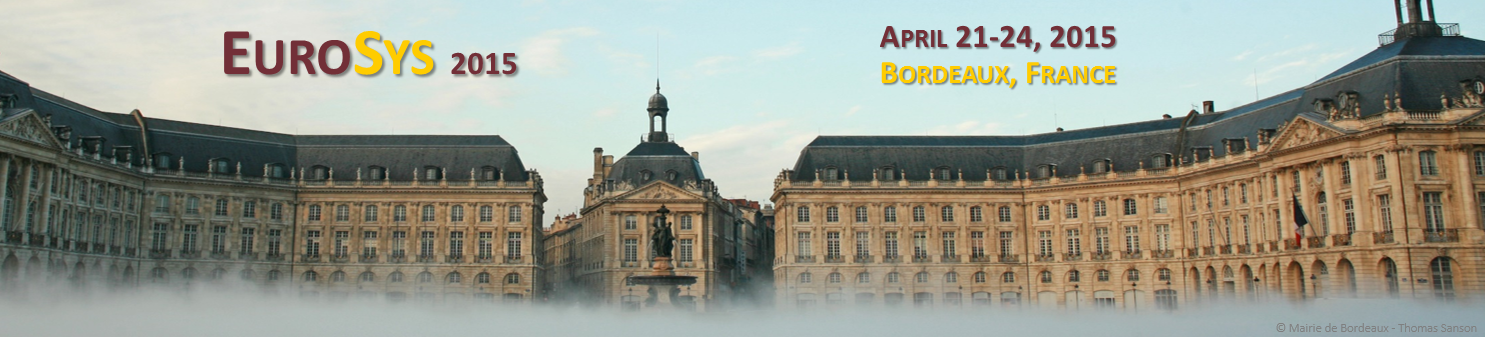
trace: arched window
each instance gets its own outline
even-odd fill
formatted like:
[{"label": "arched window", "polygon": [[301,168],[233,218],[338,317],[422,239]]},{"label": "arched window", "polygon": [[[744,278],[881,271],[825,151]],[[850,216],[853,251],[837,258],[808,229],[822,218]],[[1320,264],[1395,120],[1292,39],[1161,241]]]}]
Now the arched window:
[{"label": "arched window", "polygon": [[678,180],[679,176],[678,172],[673,170],[667,170],[666,173],[666,178],[668,181],[675,182]]},{"label": "arched window", "polygon": [[340,282],[344,282],[346,279],[346,274],[342,271],[336,271],[331,274],[331,281],[339,283]]},{"label": "arched window", "polygon": [[398,271],[394,271],[393,273],[389,274],[388,278],[388,282],[393,283],[399,283],[403,282],[404,273]]},{"label": "arched window", "polygon": [[1162,154],[1154,154],[1151,158],[1150,168],[1155,169],[1165,168],[1171,166],[1171,154],[1160,153]]},{"label": "arched window", "polygon": [[889,283],[896,283],[900,282],[900,274],[897,272],[889,272],[886,277],[886,281]]},{"label": "arched window", "polygon": [[1096,273],[1096,277],[1098,282],[1108,282],[1110,279],[1110,272],[1106,270],[1098,270]]},{"label": "arched window", "polygon": [[889,166],[879,169],[878,179],[884,181],[893,181],[897,179],[897,173],[895,168]]},{"label": "arched window", "polygon": [[487,181],[494,181],[499,178],[499,174],[498,169],[493,166],[484,166],[481,170],[481,179]]},{"label": "arched window", "polygon": [[491,281],[491,275],[487,272],[482,272],[476,275],[476,282],[479,284],[489,284]]},{"label": "arched window", "polygon": [[920,272],[916,274],[915,275],[915,282],[920,283],[925,283],[929,282],[930,277],[928,273],[926,272]]},{"label": "arched window", "polygon": [[436,213],[434,205],[423,205],[421,213],[421,221],[426,222],[431,222],[436,220]]},{"label": "arched window", "polygon": [[349,221],[349,205],[337,205],[336,207],[335,220],[338,222],[345,222]]},{"label": "arched window", "polygon": [[461,276],[461,274],[457,272],[451,272],[447,274],[446,278],[447,282],[452,284],[456,283],[460,283],[462,281]]},{"label": "arched window", "polygon": [[369,166],[368,169],[368,180],[385,180],[388,178],[386,169],[384,167],[376,166]]},{"label": "arched window", "polygon": [[652,178],[652,172],[648,170],[641,170],[640,173],[640,178],[641,182],[647,182],[651,180]]},{"label": "arched window", "polygon": [[828,273],[827,279],[828,283],[837,284],[842,282],[842,275],[838,272],[833,272],[829,274]]},{"label": "arched window", "polygon": [[461,205],[454,205],[450,207],[450,222],[464,222],[464,207]]},{"label": "arched window", "polygon": [[812,274],[808,272],[803,272],[798,275],[798,283],[802,284],[806,284],[811,283],[812,279]]},{"label": "arched window", "polygon": [[267,165],[267,176],[271,178],[282,179],[288,178],[288,170],[286,166],[282,164],[275,163]]},{"label": "arched window", "polygon": [[970,209],[970,222],[983,222],[983,210],[981,206],[972,206]]},{"label": "arched window", "polygon": [[252,269],[244,269],[240,271],[239,276],[242,281],[246,281],[250,282],[254,280],[255,276]]},{"label": "arched window", "polygon": [[991,175],[990,180],[1001,181],[1009,180],[1007,169],[1003,167],[997,167],[991,169]]},{"label": "arched window", "polygon": [[940,167],[935,170],[935,179],[945,181],[952,180],[953,178],[950,168],[946,167]]},{"label": "arched window", "polygon": [[824,181],[830,182],[839,180],[840,170],[835,167],[831,166],[823,169],[821,175],[821,179]]},{"label": "arched window", "polygon": [[1106,173],[1110,171],[1110,159],[1100,159],[1094,161],[1091,166],[1092,166],[1092,170],[1091,174],[1102,174]]},{"label": "arched window", "polygon": [[1171,271],[1166,268],[1162,268],[1157,270],[1157,281],[1171,281]]},{"label": "arched window", "polygon": [[329,178],[329,168],[325,166],[315,165],[310,168],[309,176],[308,179],[313,180],[325,180]]},{"label": "arched window", "polygon": [[308,208],[308,212],[307,216],[309,221],[320,221],[322,216],[322,206],[318,205],[310,205]]},{"label": "arched window", "polygon": [[1439,257],[1432,260],[1430,265],[1433,288],[1435,297],[1447,301],[1451,301],[1455,298],[1454,285],[1453,287],[1454,279],[1452,273],[1452,262],[1450,258],[1446,257]]},{"label": "arched window", "polygon": [[154,155],[154,159],[153,164],[156,169],[169,169],[173,167],[174,163],[172,154],[168,152],[159,152]]},{"label": "arched window", "polygon": [[374,282],[375,278],[374,272],[366,271],[361,273],[358,277],[358,281],[365,283]]},{"label": "arched window", "polygon": [[1138,282],[1140,279],[1140,274],[1139,270],[1135,269],[1130,269],[1126,271],[1126,280],[1129,282]]},{"label": "arched window", "polygon": [[1054,167],[1053,165],[1040,165],[1036,168],[1037,172],[1036,178],[1047,178],[1051,177],[1053,173]]},{"label": "arched window", "polygon": [[417,281],[420,283],[428,283],[432,282],[433,276],[431,272],[425,271],[417,274]]},{"label": "arched window", "polygon": [[425,166],[423,169],[423,174],[422,178],[425,180],[439,180],[444,177],[443,172],[441,168],[436,166]]},{"label": "arched window", "polygon": [[1006,272],[1002,274],[1002,282],[1005,283],[1015,283],[1015,276],[1014,272]]},{"label": "arched window", "polygon": [[857,274],[856,278],[856,282],[859,284],[868,284],[871,282],[870,279],[870,273],[868,272],[861,272]]},{"label": "arched window", "polygon": [[210,172],[218,174],[228,174],[233,173],[231,169],[231,163],[230,159],[226,158],[217,158],[210,161]]},{"label": "arched window", "polygon": [[516,273],[510,273],[505,276],[505,284],[521,284],[521,276]]},{"label": "arched window", "polygon": [[156,283],[164,283],[168,281],[168,272],[165,268],[161,267],[156,267],[151,270],[150,274],[151,282]]},{"label": "arched window", "polygon": [[1049,284],[1053,282],[1053,276],[1051,272],[1049,271],[1042,271],[1040,274],[1040,279],[1041,283],[1044,283]]},{"label": "arched window", "polygon": [[1073,270],[1068,272],[1068,282],[1075,283],[1080,282],[1081,277],[1080,276],[1080,272],[1076,270]]},{"label": "arched window", "polygon": [[316,282],[318,279],[318,275],[316,272],[312,271],[307,271],[303,273],[302,280],[302,281],[307,282]]},{"label": "arched window", "polygon": [[267,273],[266,277],[266,281],[270,282],[274,282],[279,280],[281,278],[281,274],[282,274],[280,271],[275,269],[276,270],[271,270]]},{"label": "arched window", "polygon": [[977,272],[973,274],[972,278],[974,283],[986,283],[987,281],[987,276],[985,272],[981,271],[982,272]]},{"label": "arched window", "polygon": [[957,280],[958,276],[957,272],[951,272],[953,271],[946,273],[944,277],[944,282],[947,283],[957,283]]}]

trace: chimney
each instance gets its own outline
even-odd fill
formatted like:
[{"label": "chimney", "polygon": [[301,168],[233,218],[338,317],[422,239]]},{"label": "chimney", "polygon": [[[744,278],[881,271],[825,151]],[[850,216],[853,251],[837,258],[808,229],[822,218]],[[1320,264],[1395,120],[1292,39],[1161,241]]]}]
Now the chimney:
[{"label": "chimney", "polygon": [[695,151],[691,152],[691,154],[692,158],[699,161],[699,152]]},{"label": "chimney", "polygon": [[1203,108],[1202,113],[1205,114],[1215,113],[1214,101],[1208,101],[1203,101],[1202,104]]},{"label": "chimney", "polygon": [[605,174],[603,157],[603,149],[600,147],[595,147],[593,151],[594,155],[593,160],[594,158],[593,177],[593,181],[602,181],[606,178],[604,176]]}]

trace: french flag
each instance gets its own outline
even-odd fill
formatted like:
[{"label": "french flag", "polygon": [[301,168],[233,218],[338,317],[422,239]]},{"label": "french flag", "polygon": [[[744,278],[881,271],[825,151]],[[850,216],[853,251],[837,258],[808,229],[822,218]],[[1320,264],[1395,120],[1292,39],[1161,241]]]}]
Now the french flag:
[{"label": "french flag", "polygon": [[1300,203],[1296,196],[1293,196],[1293,213],[1295,226],[1296,244],[1303,240],[1302,227],[1309,223]]}]

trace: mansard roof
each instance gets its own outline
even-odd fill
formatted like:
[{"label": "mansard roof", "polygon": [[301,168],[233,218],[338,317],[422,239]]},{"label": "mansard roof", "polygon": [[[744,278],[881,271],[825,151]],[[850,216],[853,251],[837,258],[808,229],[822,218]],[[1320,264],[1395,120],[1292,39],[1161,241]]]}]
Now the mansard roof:
[{"label": "mansard roof", "polygon": [[1273,129],[1303,113],[1313,111],[1316,100],[1334,99],[1340,94],[1356,94],[1360,103],[1360,119],[1385,111],[1383,97],[1400,97],[1404,110],[1425,111],[1443,109],[1439,96],[1460,97],[1463,93],[1460,81],[1485,79],[1485,41],[1455,36],[1415,37],[1382,46],[1313,83],[1225,111],[1109,126],[1022,136],[820,136],[803,149],[793,169],[793,180],[812,181],[816,171],[831,168],[842,170],[854,181],[872,180],[874,170],[890,167],[909,180],[927,180],[931,169],[947,167],[957,176],[961,171],[965,180],[986,180],[991,168],[1005,168],[1009,174],[1031,172],[1040,166],[1054,165],[1058,176],[1075,176],[1095,161],[1110,160],[1118,172],[1151,166],[1157,155],[1170,154],[1173,160],[1193,162],[1195,149],[1211,149],[1211,153],[1201,155],[1224,156],[1228,154],[1227,142],[1238,143],[1233,151],[1246,151],[1258,143],[1258,134],[1264,129]]}]

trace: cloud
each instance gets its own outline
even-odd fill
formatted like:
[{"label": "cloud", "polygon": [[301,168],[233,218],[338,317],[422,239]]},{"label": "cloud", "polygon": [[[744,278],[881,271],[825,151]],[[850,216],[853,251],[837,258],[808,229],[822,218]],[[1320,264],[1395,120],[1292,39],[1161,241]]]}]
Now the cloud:
[{"label": "cloud", "polygon": [[701,163],[709,179],[727,183],[720,186],[723,195],[729,198],[747,198],[767,203],[772,192],[774,176],[783,169],[792,167],[795,157],[782,154],[796,153],[817,136],[791,120],[769,120],[754,123],[735,125],[727,128],[686,137],[677,141],[689,150],[700,152]]},{"label": "cloud", "polygon": [[696,62],[693,66],[694,70],[699,73],[707,76],[730,72],[735,70],[733,66],[734,62],[737,58],[732,56],[721,55],[719,56],[713,56],[704,58]]},{"label": "cloud", "polygon": [[592,114],[592,116],[601,118],[613,116],[617,114],[618,110],[614,108],[610,107],[605,107],[599,109]]},{"label": "cloud", "polygon": [[781,59],[796,55],[803,52],[803,49],[798,42],[792,42],[792,43],[782,46],[771,47],[758,50],[753,52],[753,55],[756,60],[763,61],[768,61]]},{"label": "cloud", "polygon": [[1253,54],[1254,52],[1253,50],[1249,49],[1233,57],[1232,60],[1237,61],[1242,61]]},{"label": "cloud", "polygon": [[997,133],[1001,126],[999,123],[989,122],[983,122],[975,120],[968,120],[954,124],[937,126],[927,130],[922,134],[929,135],[993,135]]},{"label": "cloud", "polygon": [[586,27],[576,27],[564,29],[550,30],[522,42],[519,48],[522,61],[522,67],[539,73],[551,75],[562,75],[568,73],[566,68],[569,63],[562,50],[563,45],[568,41],[575,38],[588,37],[599,34],[598,30]]},{"label": "cloud", "polygon": [[848,109],[848,110],[845,114],[846,118],[854,115],[862,109],[862,105],[856,105]]}]

